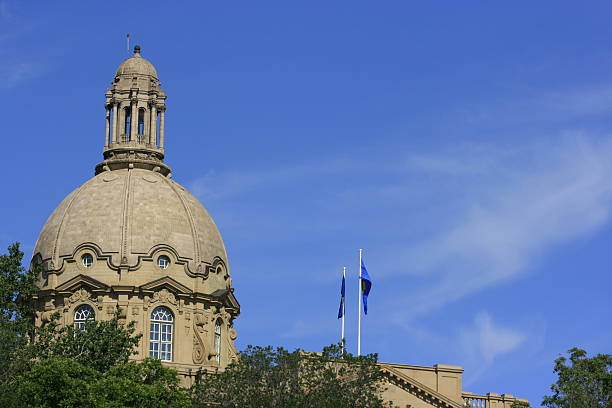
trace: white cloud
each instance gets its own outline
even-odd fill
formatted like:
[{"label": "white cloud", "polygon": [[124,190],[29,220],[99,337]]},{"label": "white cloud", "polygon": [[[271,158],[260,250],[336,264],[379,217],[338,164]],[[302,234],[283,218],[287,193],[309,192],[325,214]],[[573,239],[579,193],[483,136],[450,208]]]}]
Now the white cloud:
[{"label": "white cloud", "polygon": [[464,327],[460,332],[460,341],[463,348],[467,364],[474,368],[470,372],[468,383],[472,382],[482,375],[487,369],[491,367],[495,359],[501,355],[510,353],[516,350],[524,344],[528,338],[528,334],[517,329],[506,327],[494,322],[489,313],[485,312],[481,312],[474,317],[473,327]]},{"label": "white cloud", "polygon": [[[486,159],[487,175],[482,177],[459,177],[470,197],[453,198],[453,194],[461,193],[462,187],[447,192],[439,191],[440,199],[452,206],[453,201],[461,200],[465,202],[464,208],[454,214],[456,221],[448,225],[441,225],[430,237],[415,245],[404,248],[403,255],[399,262],[406,264],[406,269],[415,270],[427,278],[428,285],[420,288],[411,301],[411,307],[396,317],[400,320],[412,318],[529,270],[541,255],[560,243],[583,236],[600,228],[608,221],[612,199],[612,165],[609,159],[612,154],[612,140],[607,138],[599,141],[580,136],[559,138],[556,145],[539,145],[520,152],[525,156],[520,160],[504,160],[504,152]],[[476,157],[454,157],[459,162],[474,160]],[[490,160],[499,162],[491,167]]]},{"label": "white cloud", "polygon": [[520,331],[496,325],[488,313],[482,312],[476,316],[475,321],[477,340],[481,354],[485,362],[491,362],[499,355],[513,351],[523,344],[527,336]]}]

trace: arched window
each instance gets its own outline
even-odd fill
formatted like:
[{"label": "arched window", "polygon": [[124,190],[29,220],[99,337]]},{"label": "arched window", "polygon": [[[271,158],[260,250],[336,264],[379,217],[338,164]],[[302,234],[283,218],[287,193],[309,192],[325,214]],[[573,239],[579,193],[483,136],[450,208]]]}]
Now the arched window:
[{"label": "arched window", "polygon": [[144,135],[145,130],[144,130],[145,110],[144,108],[140,108],[138,112],[138,135]]},{"label": "arched window", "polygon": [[173,316],[170,310],[164,307],[156,307],[151,314],[150,335],[149,356],[165,361],[172,361]]},{"label": "arched window", "polygon": [[95,313],[92,307],[88,305],[81,305],[76,309],[74,317],[74,329],[84,330],[86,322],[90,320],[95,320]]},{"label": "arched window", "polygon": [[219,319],[215,323],[214,340],[215,358],[217,363],[219,364],[221,359],[221,320]]},{"label": "arched window", "polygon": [[132,117],[131,112],[131,108],[125,108],[124,112],[125,112],[124,134],[123,142],[124,141],[125,142],[130,140],[131,128],[131,123]]}]

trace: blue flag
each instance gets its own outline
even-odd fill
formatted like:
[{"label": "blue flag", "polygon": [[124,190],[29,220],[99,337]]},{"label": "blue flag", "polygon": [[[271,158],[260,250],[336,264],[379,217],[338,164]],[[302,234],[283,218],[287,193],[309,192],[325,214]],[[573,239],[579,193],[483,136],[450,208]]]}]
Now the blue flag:
[{"label": "blue flag", "polygon": [[342,318],[344,316],[345,304],[345,278],[343,275],[342,279],[341,292],[341,298],[339,310],[338,315],[338,319]]},{"label": "blue flag", "polygon": [[362,293],[364,312],[367,316],[368,309],[367,302],[368,296],[370,292],[372,284],[372,282],[362,259],[361,264],[361,283]]}]

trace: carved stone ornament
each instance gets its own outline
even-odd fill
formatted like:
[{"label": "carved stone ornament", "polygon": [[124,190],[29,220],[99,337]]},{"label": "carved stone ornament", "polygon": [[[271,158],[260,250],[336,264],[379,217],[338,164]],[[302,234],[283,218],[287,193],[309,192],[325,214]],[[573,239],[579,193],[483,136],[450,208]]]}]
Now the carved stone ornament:
[{"label": "carved stone ornament", "polygon": [[53,315],[54,311],[45,311],[41,312],[36,312],[37,315],[40,320],[41,324],[44,326],[51,321],[51,316]]},{"label": "carved stone ornament", "polygon": [[103,303],[104,297],[100,295],[96,297],[97,307],[99,311],[100,309],[100,312],[103,308]]},{"label": "carved stone ornament", "polygon": [[193,346],[192,359],[195,364],[203,364],[207,356],[205,349],[204,337],[205,337],[207,332],[206,325],[206,317],[202,314],[195,314],[194,317],[194,322],[193,327],[194,331],[193,342]]},{"label": "carved stone ornament", "polygon": [[82,288],[75,292],[69,297],[68,301],[68,305],[84,300],[89,300],[91,296],[89,292],[86,289]]},{"label": "carved stone ornament", "polygon": [[177,306],[177,302],[176,298],[173,293],[172,293],[166,289],[162,289],[159,291],[154,293],[152,298],[149,303],[162,302],[166,302]]}]

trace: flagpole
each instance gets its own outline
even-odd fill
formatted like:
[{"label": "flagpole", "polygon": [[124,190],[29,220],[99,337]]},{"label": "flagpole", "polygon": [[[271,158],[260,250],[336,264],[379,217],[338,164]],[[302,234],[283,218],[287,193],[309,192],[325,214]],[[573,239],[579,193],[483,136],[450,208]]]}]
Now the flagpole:
[{"label": "flagpole", "polygon": [[[345,344],[345,307],[346,299],[344,299],[342,305],[342,318],[341,327],[342,325],[341,332],[342,352],[342,354],[344,354]],[[345,282],[346,276],[346,267],[343,267],[343,282]]]},{"label": "flagpole", "polygon": [[359,282],[358,280],[359,286],[358,299],[359,299],[358,303],[359,307],[358,314],[358,337],[357,356],[361,356],[361,320],[362,298],[361,294],[362,288],[362,249],[359,249]]}]

